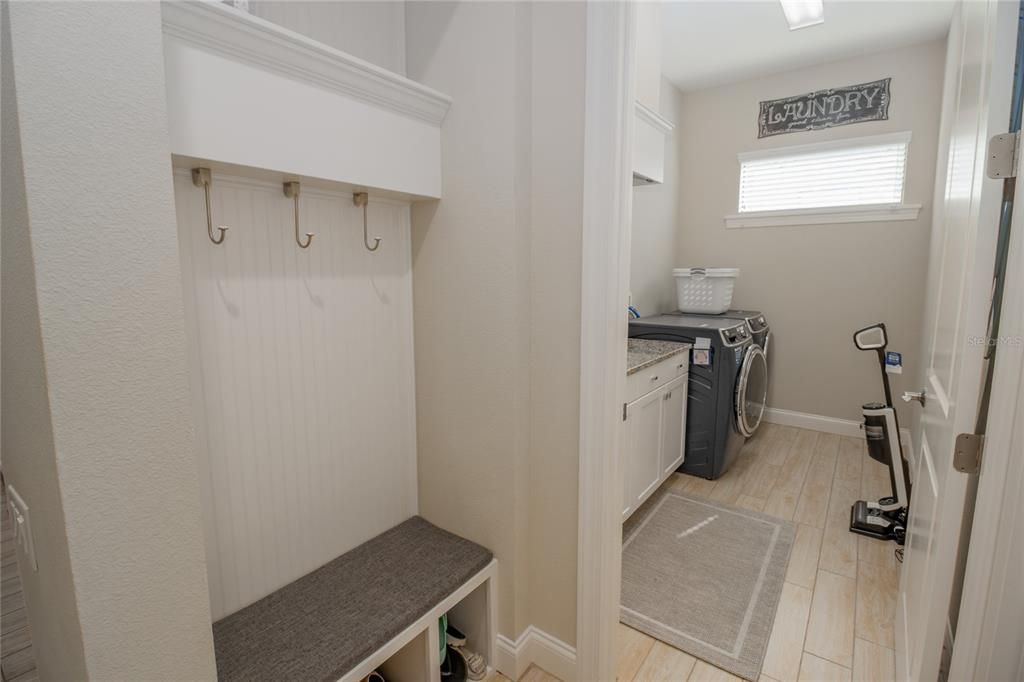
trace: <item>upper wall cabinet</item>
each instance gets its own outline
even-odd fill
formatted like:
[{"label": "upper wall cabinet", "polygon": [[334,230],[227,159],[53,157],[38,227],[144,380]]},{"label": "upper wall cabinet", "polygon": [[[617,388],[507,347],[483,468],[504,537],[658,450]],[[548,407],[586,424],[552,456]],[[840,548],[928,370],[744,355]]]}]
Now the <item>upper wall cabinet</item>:
[{"label": "upper wall cabinet", "polygon": [[673,124],[639,101],[637,101],[635,107],[633,166],[634,186],[664,182],[664,166],[666,142],[673,129]]},{"label": "upper wall cabinet", "polygon": [[219,2],[163,2],[162,11],[171,154],[190,162],[260,169],[295,177],[316,178],[362,188],[383,190],[417,198],[441,198],[441,124],[452,102],[447,96],[367,62]]},{"label": "upper wall cabinet", "polygon": [[641,2],[635,4],[636,20],[636,59],[635,63],[636,87],[635,99],[651,111],[659,111],[662,77],[662,34],[663,26],[661,2]]}]

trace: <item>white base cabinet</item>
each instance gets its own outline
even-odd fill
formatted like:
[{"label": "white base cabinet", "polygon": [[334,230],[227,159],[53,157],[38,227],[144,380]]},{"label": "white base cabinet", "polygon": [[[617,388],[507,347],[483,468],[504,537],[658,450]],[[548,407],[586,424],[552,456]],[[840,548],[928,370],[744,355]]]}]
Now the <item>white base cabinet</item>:
[{"label": "white base cabinet", "polygon": [[649,380],[654,386],[649,391],[625,404],[624,415],[626,432],[623,453],[624,521],[683,463],[685,452],[685,439],[688,380],[688,353],[670,357],[647,371],[643,381],[629,381],[628,385],[641,385]]}]

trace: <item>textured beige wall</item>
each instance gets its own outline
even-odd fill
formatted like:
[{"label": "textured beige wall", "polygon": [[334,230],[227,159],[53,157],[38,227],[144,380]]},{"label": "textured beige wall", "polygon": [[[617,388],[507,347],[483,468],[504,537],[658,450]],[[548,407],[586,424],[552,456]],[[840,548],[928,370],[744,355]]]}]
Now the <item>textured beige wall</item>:
[{"label": "textured beige wall", "polygon": [[453,104],[444,123],[442,139],[443,201],[415,203],[412,213],[418,467],[420,511],[426,519],[489,547],[501,561],[499,631],[514,638],[516,617],[515,587],[520,577],[516,561],[525,537],[516,495],[524,489],[528,441],[524,440],[527,332],[519,323],[526,295],[524,275],[517,266],[523,237],[517,229],[515,167],[516,8],[511,4],[408,3],[406,12],[408,76],[453,97]]},{"label": "textured beige wall", "polygon": [[642,316],[675,309],[675,285],[670,273],[676,263],[676,243],[680,238],[679,223],[681,204],[680,180],[681,160],[683,147],[678,141],[679,127],[687,123],[681,120],[684,94],[664,78],[661,82],[660,114],[678,127],[666,141],[665,154],[665,179],[663,184],[637,186],[633,188],[630,287],[632,304],[639,309]]},{"label": "textured beige wall", "polygon": [[250,12],[256,16],[307,36],[396,73],[405,74],[405,0],[349,0],[329,2],[322,0],[252,0],[249,5]]},{"label": "textured beige wall", "polygon": [[425,518],[492,548],[501,562],[499,632],[514,640],[530,623],[570,643],[575,641],[576,507],[578,432],[579,327],[582,134],[585,6],[566,3],[407,3],[407,74],[454,97],[443,131],[443,200],[415,205],[412,213],[420,509]]},{"label": "textured beige wall", "polygon": [[0,7],[2,18],[2,71],[0,100],[2,125],[0,141],[2,204],[0,208],[0,274],[0,312],[2,385],[0,404],[2,443],[0,450],[5,478],[30,505],[30,516],[39,571],[32,571],[21,551],[17,551],[24,594],[30,610],[35,656],[41,680],[70,680],[86,678],[85,659],[64,524],[47,387],[27,204],[23,172],[9,23],[9,2]]},{"label": "textured beige wall", "polygon": [[[181,285],[168,144],[159,3],[10,3],[9,12],[24,186],[14,256],[31,254],[31,265],[19,264],[17,324],[37,321],[38,329],[17,337],[15,352],[31,363],[23,376],[4,361],[4,408],[22,381],[33,397],[32,414],[3,426],[4,464],[15,487],[22,487],[30,507],[40,506],[40,541],[46,545],[38,576],[25,571],[28,615],[37,638],[55,636],[39,651],[56,658],[40,662],[57,679],[81,679],[82,663],[90,679],[211,679],[215,673],[186,365]],[[52,623],[76,608],[80,635],[72,622]],[[74,587],[74,606],[64,581],[68,560]],[[66,536],[67,560],[58,546],[61,530]],[[61,590],[60,595],[40,595],[53,583]],[[53,495],[54,472],[59,482],[60,506]],[[37,499],[28,491],[37,489],[46,495]],[[57,528],[62,505],[64,528]],[[34,285],[37,309],[31,310]]]},{"label": "textured beige wall", "polygon": [[576,619],[579,416],[582,245],[583,145],[586,56],[586,9],[584,3],[551,3],[533,5],[533,75],[531,139],[532,210],[530,216],[530,457],[528,501],[530,529],[529,562],[529,622],[570,644],[575,644]]},{"label": "textured beige wall", "polygon": [[[775,335],[771,361],[772,379],[768,402],[772,407],[848,419],[859,419],[859,405],[882,394],[873,356],[854,350],[850,336],[857,327],[884,320],[890,328],[890,349],[905,352],[904,374],[893,381],[894,392],[910,389],[918,367],[927,262],[944,58],[944,40],[811,67],[745,82],[685,94],[676,132],[683,153],[679,185],[681,208],[675,266],[739,267],[742,271],[733,300],[734,306],[764,310]],[[897,132],[912,131],[905,201],[924,205],[916,221],[859,223],[726,230],[722,217],[737,212],[738,153],[807,143]],[[890,120],[757,139],[758,101],[892,76]]]}]

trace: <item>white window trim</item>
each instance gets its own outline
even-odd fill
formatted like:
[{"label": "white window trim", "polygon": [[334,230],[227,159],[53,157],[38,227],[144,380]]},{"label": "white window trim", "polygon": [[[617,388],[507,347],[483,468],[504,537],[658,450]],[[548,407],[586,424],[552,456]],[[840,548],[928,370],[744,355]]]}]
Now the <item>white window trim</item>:
[{"label": "white window trim", "polygon": [[[728,215],[724,217],[726,228],[746,228],[812,225],[843,223],[903,221],[917,219],[922,205],[904,203],[895,204],[879,204],[748,212]],[[912,132],[906,131],[894,133],[788,146],[752,152],[744,152],[737,155],[739,164],[745,161],[849,147],[853,144],[861,145],[886,144],[901,142],[908,145],[908,168],[910,163],[909,148]]]},{"label": "white window trim", "polygon": [[725,216],[726,228],[749,228],[783,226],[817,225],[839,223],[882,222],[917,220],[922,204],[897,204],[863,205],[820,208],[751,212]]}]

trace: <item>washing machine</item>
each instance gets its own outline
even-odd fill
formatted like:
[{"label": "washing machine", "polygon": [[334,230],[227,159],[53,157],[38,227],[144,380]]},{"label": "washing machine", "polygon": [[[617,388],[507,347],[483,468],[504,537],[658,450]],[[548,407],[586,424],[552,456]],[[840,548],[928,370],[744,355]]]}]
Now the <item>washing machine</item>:
[{"label": "washing machine", "polygon": [[677,313],[671,313],[632,320],[629,324],[629,337],[686,342],[694,345],[690,363],[686,434],[686,455],[680,471],[714,480],[726,472],[735,460],[744,442],[759,426],[764,412],[767,389],[767,366],[762,348],[755,343],[746,321],[722,316],[700,316]]},{"label": "washing machine", "polygon": [[770,327],[764,314],[760,311],[736,309],[731,309],[722,314],[723,317],[727,317],[739,319],[743,319],[746,323],[755,343],[760,346],[767,360],[769,356],[769,346],[771,342],[772,335]]},{"label": "washing machine", "polygon": [[769,347],[772,337],[771,329],[763,312],[754,310],[731,309],[723,313],[712,315],[698,314],[699,317],[725,318],[742,320],[746,323],[755,343],[760,346],[765,355],[767,360],[769,356]]}]

